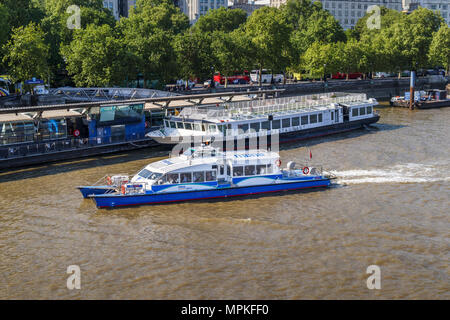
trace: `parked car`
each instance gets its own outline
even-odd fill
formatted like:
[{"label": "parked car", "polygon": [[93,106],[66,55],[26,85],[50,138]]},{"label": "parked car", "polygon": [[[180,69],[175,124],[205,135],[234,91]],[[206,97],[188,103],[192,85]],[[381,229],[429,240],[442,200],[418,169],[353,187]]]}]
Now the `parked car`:
[{"label": "parked car", "polygon": [[376,72],[374,76],[372,76],[376,79],[392,78],[396,76],[396,74],[391,72]]}]

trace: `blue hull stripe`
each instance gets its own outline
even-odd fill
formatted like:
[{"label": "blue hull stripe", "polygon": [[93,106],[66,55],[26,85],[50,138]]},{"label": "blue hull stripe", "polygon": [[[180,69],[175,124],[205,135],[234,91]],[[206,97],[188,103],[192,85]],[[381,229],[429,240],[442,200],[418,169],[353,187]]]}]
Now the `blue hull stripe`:
[{"label": "blue hull stripe", "polygon": [[88,198],[93,195],[99,195],[104,194],[108,192],[114,192],[115,190],[116,189],[109,187],[111,186],[81,186],[83,187],[78,187],[84,198]]},{"label": "blue hull stripe", "polygon": [[207,190],[183,192],[154,194],[130,195],[104,195],[94,196],[93,198],[98,208],[114,207],[138,205],[149,204],[165,203],[181,201],[221,198],[257,194],[308,188],[323,187],[327,187],[331,184],[329,179],[320,179],[322,180],[305,181],[294,183],[275,184],[255,186],[242,187]]}]

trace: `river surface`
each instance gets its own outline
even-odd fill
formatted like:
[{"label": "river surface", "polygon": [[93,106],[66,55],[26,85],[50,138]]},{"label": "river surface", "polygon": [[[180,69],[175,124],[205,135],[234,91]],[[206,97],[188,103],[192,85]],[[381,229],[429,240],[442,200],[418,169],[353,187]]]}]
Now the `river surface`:
[{"label": "river surface", "polygon": [[[82,199],[75,187],[95,182],[108,173],[134,173],[149,162],[161,160],[166,154],[149,150],[84,159],[22,169],[0,173],[0,299],[318,299],[387,299],[449,299],[450,189],[450,108],[410,111],[406,109],[380,108],[381,119],[371,131],[366,129],[284,146],[280,152],[284,163],[290,159],[303,164],[312,150],[313,163],[321,164],[336,175],[338,186],[326,190],[234,199],[225,201],[209,201],[104,210],[97,210],[91,201]],[[68,290],[66,286],[68,265],[79,265],[81,272],[81,290]],[[368,290],[366,283],[369,274],[365,272],[369,265],[378,265],[381,271],[381,290]]]}]

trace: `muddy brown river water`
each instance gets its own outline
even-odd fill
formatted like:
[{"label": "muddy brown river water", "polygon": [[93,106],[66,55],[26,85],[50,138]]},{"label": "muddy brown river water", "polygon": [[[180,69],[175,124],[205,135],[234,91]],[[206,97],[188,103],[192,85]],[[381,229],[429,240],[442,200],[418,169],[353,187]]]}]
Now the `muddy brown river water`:
[{"label": "muddy brown river water", "polygon": [[[338,186],[326,190],[234,199],[225,201],[209,201],[104,210],[97,210],[91,201],[82,199],[75,186],[94,182],[108,173],[134,173],[149,162],[162,159],[166,154],[149,150],[84,159],[22,169],[0,173],[0,299],[7,299],[244,299],[371,299],[392,298],[413,299],[450,298],[449,264],[450,220],[450,108],[411,111],[404,109],[380,108],[381,119],[371,131],[366,129],[284,146],[280,152],[282,159],[303,162],[309,155],[306,146],[312,150],[313,161],[336,173]],[[79,265],[81,272],[81,290],[68,290],[66,285],[68,265]],[[381,270],[381,290],[369,290],[366,285],[368,265],[378,265]]]}]

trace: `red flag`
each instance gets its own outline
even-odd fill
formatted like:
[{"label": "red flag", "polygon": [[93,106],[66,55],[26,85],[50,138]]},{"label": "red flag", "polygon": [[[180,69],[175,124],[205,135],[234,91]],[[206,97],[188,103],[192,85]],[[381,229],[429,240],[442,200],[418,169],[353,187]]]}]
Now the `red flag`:
[{"label": "red flag", "polygon": [[309,156],[310,154],[310,159],[312,159],[312,153],[310,149],[309,152],[310,150],[309,154],[310,152]]}]

